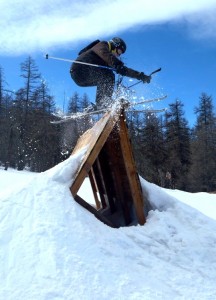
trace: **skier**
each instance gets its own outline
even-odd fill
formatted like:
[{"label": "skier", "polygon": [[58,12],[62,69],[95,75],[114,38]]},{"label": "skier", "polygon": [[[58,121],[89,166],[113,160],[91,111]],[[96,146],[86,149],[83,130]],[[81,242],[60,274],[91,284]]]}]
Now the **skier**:
[{"label": "skier", "polygon": [[[150,83],[151,79],[151,76],[145,75],[144,72],[139,72],[124,66],[124,64],[119,58],[121,54],[125,53],[126,49],[126,44],[121,38],[115,37],[109,41],[102,41],[96,40],[80,51],[76,60],[71,66],[70,73],[72,78],[77,85],[85,87],[97,86],[96,99],[96,105],[97,109],[102,108],[111,103],[111,98],[113,93],[115,82],[115,76],[112,69],[118,74],[143,81],[145,83]],[[86,63],[86,64],[75,63],[76,61]],[[99,67],[89,65],[87,64],[95,64]]]}]

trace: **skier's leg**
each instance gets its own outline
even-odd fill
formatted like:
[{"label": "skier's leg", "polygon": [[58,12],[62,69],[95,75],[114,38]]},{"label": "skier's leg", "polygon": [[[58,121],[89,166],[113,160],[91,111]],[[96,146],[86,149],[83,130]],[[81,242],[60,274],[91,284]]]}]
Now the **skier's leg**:
[{"label": "skier's leg", "polygon": [[115,77],[114,73],[110,70],[101,68],[94,67],[82,65],[79,65],[70,72],[72,78],[77,85],[85,87],[95,86],[97,87],[96,98],[96,104],[98,107],[102,107],[106,106],[111,103],[112,99],[111,98],[113,93],[115,81]]},{"label": "skier's leg", "polygon": [[99,107],[104,107],[109,106],[110,103],[111,105],[112,100],[112,96],[114,88],[115,80],[115,76],[113,72],[108,70],[103,70],[106,72],[100,72],[100,77],[98,77],[97,84],[96,101],[96,105]]},{"label": "skier's leg", "polygon": [[77,65],[77,66],[71,69],[70,72],[71,77],[75,83],[79,86],[85,87],[92,86],[96,86],[96,84],[92,82],[91,69],[91,67],[82,65]]}]

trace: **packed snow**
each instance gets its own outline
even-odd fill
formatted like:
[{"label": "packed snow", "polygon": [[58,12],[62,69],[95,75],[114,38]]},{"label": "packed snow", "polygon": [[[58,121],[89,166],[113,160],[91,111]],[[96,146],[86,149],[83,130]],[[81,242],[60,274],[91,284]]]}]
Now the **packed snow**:
[{"label": "packed snow", "polygon": [[[0,169],[0,300],[69,300],[73,299],[88,300],[116,300],[197,299],[216,299],[215,279],[216,275],[216,194],[200,193],[193,194],[180,191],[161,188],[140,178],[144,195],[151,209],[148,214],[146,224],[116,229],[108,227],[73,200],[69,189],[80,161],[84,155],[80,152],[51,169],[45,172],[36,174],[31,172]],[[89,194],[89,184],[84,184],[81,189],[82,195]]]}]

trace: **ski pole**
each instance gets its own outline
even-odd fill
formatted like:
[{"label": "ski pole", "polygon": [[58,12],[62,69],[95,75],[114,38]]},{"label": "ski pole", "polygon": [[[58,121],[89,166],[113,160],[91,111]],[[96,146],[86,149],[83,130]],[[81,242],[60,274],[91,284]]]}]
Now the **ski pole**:
[{"label": "ski pole", "polygon": [[152,74],[148,75],[150,76],[162,70],[161,69],[161,68],[158,69],[150,73]]},{"label": "ski pole", "polygon": [[[150,76],[162,70],[160,69],[162,68],[160,68],[156,70],[152,72],[151,72],[149,76]],[[133,84],[127,88],[130,88],[144,81],[141,81],[143,80],[139,81],[134,84]]]},{"label": "ski pole", "polygon": [[47,54],[45,56],[46,59],[50,58],[51,59],[64,61],[76,63],[81,64],[92,66],[100,68],[103,68],[115,71],[115,69],[110,67],[98,65],[97,64],[93,64],[79,61],[69,59],[61,58],[50,56]]}]

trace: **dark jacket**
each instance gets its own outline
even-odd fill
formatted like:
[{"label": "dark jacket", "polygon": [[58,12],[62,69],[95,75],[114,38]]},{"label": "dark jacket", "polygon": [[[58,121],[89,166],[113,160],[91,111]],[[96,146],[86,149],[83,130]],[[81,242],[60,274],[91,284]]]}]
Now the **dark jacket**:
[{"label": "dark jacket", "polygon": [[[103,42],[99,42],[90,49],[86,51],[81,53],[77,58],[76,61],[84,62],[98,65],[110,67],[116,69],[117,73],[127,77],[139,79],[140,72],[134,70],[126,67],[123,62],[116,57],[111,51],[109,43],[105,41],[101,41]],[[79,68],[80,64],[76,63],[72,63],[72,70],[76,70],[76,68]]]}]

